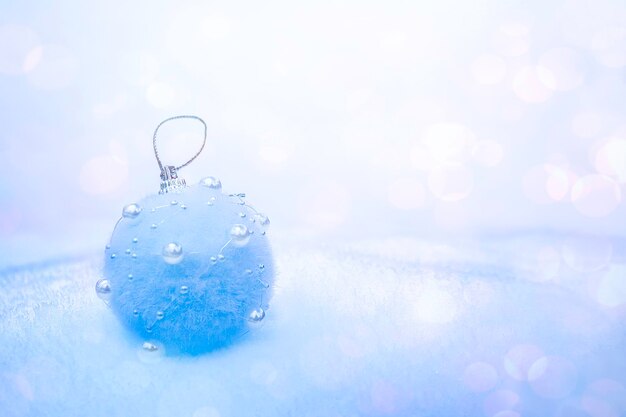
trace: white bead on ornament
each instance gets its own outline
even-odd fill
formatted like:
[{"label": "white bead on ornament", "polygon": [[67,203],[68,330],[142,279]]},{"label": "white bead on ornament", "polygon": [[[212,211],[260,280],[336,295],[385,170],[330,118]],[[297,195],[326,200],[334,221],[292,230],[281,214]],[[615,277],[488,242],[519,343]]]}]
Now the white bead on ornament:
[{"label": "white bead on ornament", "polygon": [[161,188],[159,193],[125,206],[105,251],[104,278],[96,282],[96,293],[110,307],[125,326],[151,346],[163,345],[170,354],[199,354],[230,345],[264,320],[272,294],[274,275],[273,259],[266,233],[269,222],[268,218],[246,203],[244,194],[229,194],[222,192],[222,183],[216,178],[208,176],[195,185],[187,186],[184,180],[178,178],[177,171],[197,157],[200,152],[186,164],[179,167],[162,165],[156,149],[156,135],[159,127],[167,121],[180,118],[195,118],[204,124],[206,142],[206,123],[195,116],[178,116],[166,120],[157,127],[154,135],[155,153],[161,169]]}]

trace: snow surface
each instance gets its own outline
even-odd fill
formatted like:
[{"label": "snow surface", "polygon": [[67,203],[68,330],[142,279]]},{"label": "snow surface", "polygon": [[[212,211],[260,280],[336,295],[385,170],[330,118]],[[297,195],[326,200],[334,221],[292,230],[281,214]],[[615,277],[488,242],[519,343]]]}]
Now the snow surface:
[{"label": "snow surface", "polygon": [[178,416],[201,417],[253,416],[498,416],[615,417],[626,414],[626,245],[622,241],[554,236],[524,236],[443,244],[407,239],[392,239],[325,247],[304,247],[288,242],[274,242],[278,272],[274,298],[263,327],[229,348],[198,357],[167,356],[167,345],[153,351],[142,349],[142,340],[133,339],[94,293],[93,286],[100,273],[101,258],[58,262],[3,271],[0,277],[4,290],[0,302],[0,416]]}]

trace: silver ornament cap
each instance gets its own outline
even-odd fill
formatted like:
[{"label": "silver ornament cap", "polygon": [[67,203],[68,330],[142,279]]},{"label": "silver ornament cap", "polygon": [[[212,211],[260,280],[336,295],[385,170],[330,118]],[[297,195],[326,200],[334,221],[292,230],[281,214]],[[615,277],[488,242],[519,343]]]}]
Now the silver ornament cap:
[{"label": "silver ornament cap", "polygon": [[160,194],[179,192],[187,186],[186,181],[182,178],[178,178],[177,168],[174,166],[163,166],[160,175],[161,181],[159,193]]}]

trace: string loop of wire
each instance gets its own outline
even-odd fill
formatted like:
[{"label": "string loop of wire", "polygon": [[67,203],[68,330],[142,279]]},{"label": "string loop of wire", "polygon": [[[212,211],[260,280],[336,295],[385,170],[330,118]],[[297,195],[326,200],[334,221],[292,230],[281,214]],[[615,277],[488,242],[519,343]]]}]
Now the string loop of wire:
[{"label": "string loop of wire", "polygon": [[175,167],[176,171],[188,165],[196,159],[200,154],[204,148],[206,143],[207,135],[207,126],[203,119],[197,116],[191,115],[178,115],[166,119],[161,122],[156,128],[153,135],[153,146],[156,159],[158,164],[161,171],[163,171],[163,164],[161,160],[158,152],[156,143],[158,131],[161,126],[167,122],[179,119],[193,119],[201,122],[204,127],[204,132],[203,141],[202,145],[196,154],[189,160],[185,163],[179,166]]}]

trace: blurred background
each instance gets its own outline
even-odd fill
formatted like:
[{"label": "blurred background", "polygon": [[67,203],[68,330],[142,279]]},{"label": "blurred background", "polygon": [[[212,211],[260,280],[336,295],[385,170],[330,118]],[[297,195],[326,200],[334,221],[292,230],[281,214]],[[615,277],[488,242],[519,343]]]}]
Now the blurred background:
[{"label": "blurred background", "polygon": [[[205,119],[209,127],[207,147],[199,159],[180,173],[191,184],[208,174],[219,177],[228,192],[246,192],[250,202],[270,216],[274,234],[315,242],[401,236],[446,239],[455,236],[509,234],[525,231],[624,236],[626,232],[624,193],[626,178],[626,3],[620,0],[500,1],[339,1],[293,2],[274,0],[261,2],[179,1],[87,2],[65,1],[3,2],[0,8],[0,267],[99,251],[109,237],[123,205],[159,190],[159,172],[151,147],[152,131],[161,120],[176,114],[195,114]],[[190,121],[175,121],[161,129],[161,153],[165,163],[180,164],[193,155],[201,141],[202,126]]]}]

